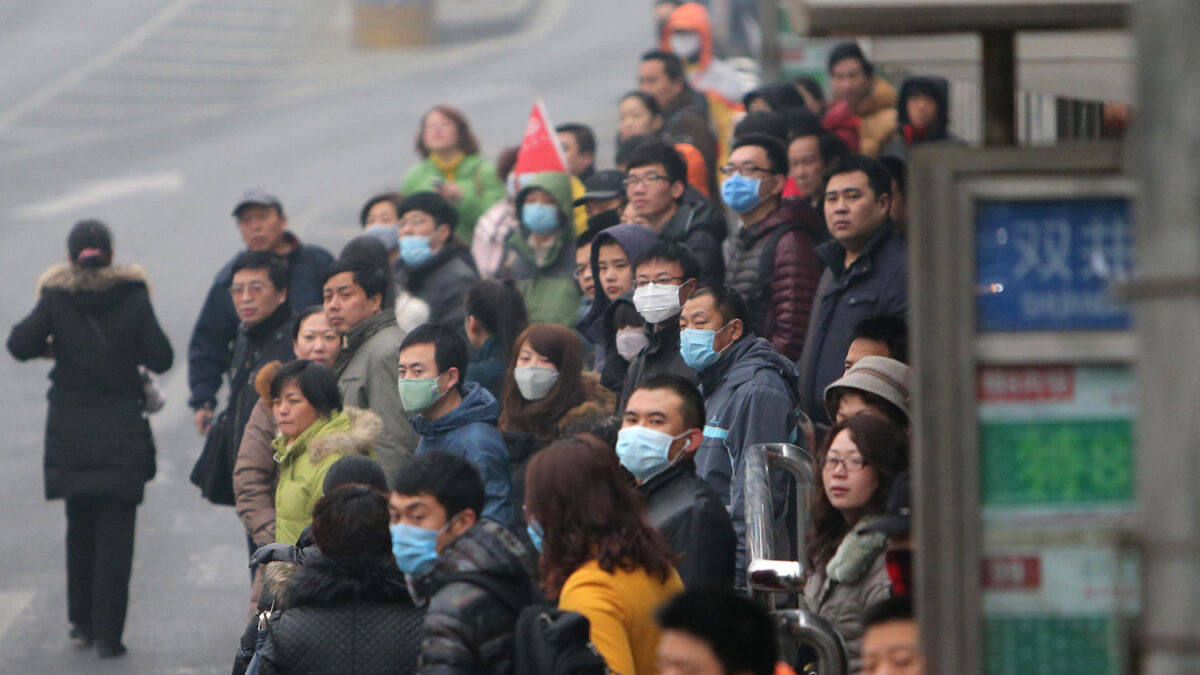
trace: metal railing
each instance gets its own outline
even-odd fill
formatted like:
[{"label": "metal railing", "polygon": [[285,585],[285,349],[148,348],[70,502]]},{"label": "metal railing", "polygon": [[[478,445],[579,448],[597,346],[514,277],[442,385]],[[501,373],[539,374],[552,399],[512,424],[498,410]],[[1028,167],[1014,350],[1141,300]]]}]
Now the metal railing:
[{"label": "metal railing", "polygon": [[[745,498],[746,542],[748,557],[747,579],[751,595],[769,609],[775,610],[775,593],[799,594],[803,590],[804,568],[800,561],[788,559],[791,555],[777,546],[770,474],[771,469],[787,471],[796,481],[796,542],[802,551],[806,537],[809,504],[816,485],[813,456],[796,445],[781,443],[751,445],[744,452],[743,477]],[[818,672],[822,675],[846,675],[847,660],[843,639],[828,621],[803,609],[773,611],[781,652],[793,665],[802,644],[812,647],[818,655]],[[811,425],[807,428],[801,424],[800,442],[812,443]]]}]

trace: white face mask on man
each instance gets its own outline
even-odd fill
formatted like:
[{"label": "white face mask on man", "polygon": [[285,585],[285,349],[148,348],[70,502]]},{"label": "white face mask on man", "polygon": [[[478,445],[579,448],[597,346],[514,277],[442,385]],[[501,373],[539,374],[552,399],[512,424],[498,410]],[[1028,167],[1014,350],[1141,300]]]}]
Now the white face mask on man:
[{"label": "white face mask on man", "polygon": [[650,324],[658,324],[678,314],[681,310],[680,293],[680,285],[658,284],[652,282],[637,288],[634,293],[633,300],[636,311]]}]

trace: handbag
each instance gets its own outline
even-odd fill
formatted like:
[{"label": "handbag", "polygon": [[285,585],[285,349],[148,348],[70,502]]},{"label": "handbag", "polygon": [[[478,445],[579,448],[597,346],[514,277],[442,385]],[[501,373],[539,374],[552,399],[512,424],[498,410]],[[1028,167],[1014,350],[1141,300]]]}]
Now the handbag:
[{"label": "handbag", "polygon": [[142,408],[146,413],[151,414],[158,412],[165,406],[166,400],[163,392],[159,385],[156,377],[144,366],[138,366],[139,373],[142,381],[143,389],[143,401]]},{"label": "handbag", "polygon": [[232,416],[228,409],[218,414],[209,428],[202,451],[194,466],[190,475],[190,481],[200,489],[203,497],[214,504],[231,506],[235,504],[232,480],[236,450],[233,446],[234,433]]}]

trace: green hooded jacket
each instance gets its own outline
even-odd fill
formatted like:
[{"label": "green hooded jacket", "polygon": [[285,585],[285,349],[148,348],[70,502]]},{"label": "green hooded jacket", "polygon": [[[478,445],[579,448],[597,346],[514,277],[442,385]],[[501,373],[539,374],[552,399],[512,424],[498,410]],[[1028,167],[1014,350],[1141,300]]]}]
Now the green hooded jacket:
[{"label": "green hooded jacket", "polygon": [[550,194],[559,207],[561,225],[543,261],[539,263],[535,252],[529,241],[530,231],[523,223],[508,237],[501,275],[514,279],[525,300],[530,323],[556,323],[572,327],[578,311],[581,294],[574,276],[575,248],[575,231],[572,216],[572,194],[569,176],[561,172],[539,172],[525,183],[515,200],[516,214],[520,214],[528,194],[534,189],[540,189]]},{"label": "green hooded jacket", "polygon": [[[454,182],[462,189],[463,197],[456,205],[459,218],[454,234],[469,246],[472,240],[475,223],[486,210],[505,196],[505,188],[498,176],[494,166],[479,154],[465,156],[455,172]],[[426,158],[406,173],[402,188],[403,194],[408,195],[415,193],[436,191],[437,182],[449,180],[435,165],[432,159]]]}]

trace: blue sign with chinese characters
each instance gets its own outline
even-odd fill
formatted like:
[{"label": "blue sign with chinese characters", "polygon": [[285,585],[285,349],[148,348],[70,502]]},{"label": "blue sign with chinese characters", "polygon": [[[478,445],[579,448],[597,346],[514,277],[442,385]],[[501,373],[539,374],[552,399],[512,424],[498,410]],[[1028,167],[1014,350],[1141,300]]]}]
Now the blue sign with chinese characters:
[{"label": "blue sign with chinese characters", "polygon": [[976,258],[977,330],[984,332],[1086,330],[1122,330],[1131,328],[1130,309],[1112,296],[1112,284],[1130,279],[1133,251],[1132,212],[1129,200],[1121,198],[1096,198],[1088,199],[1018,200],[984,200],[976,204]]}]

